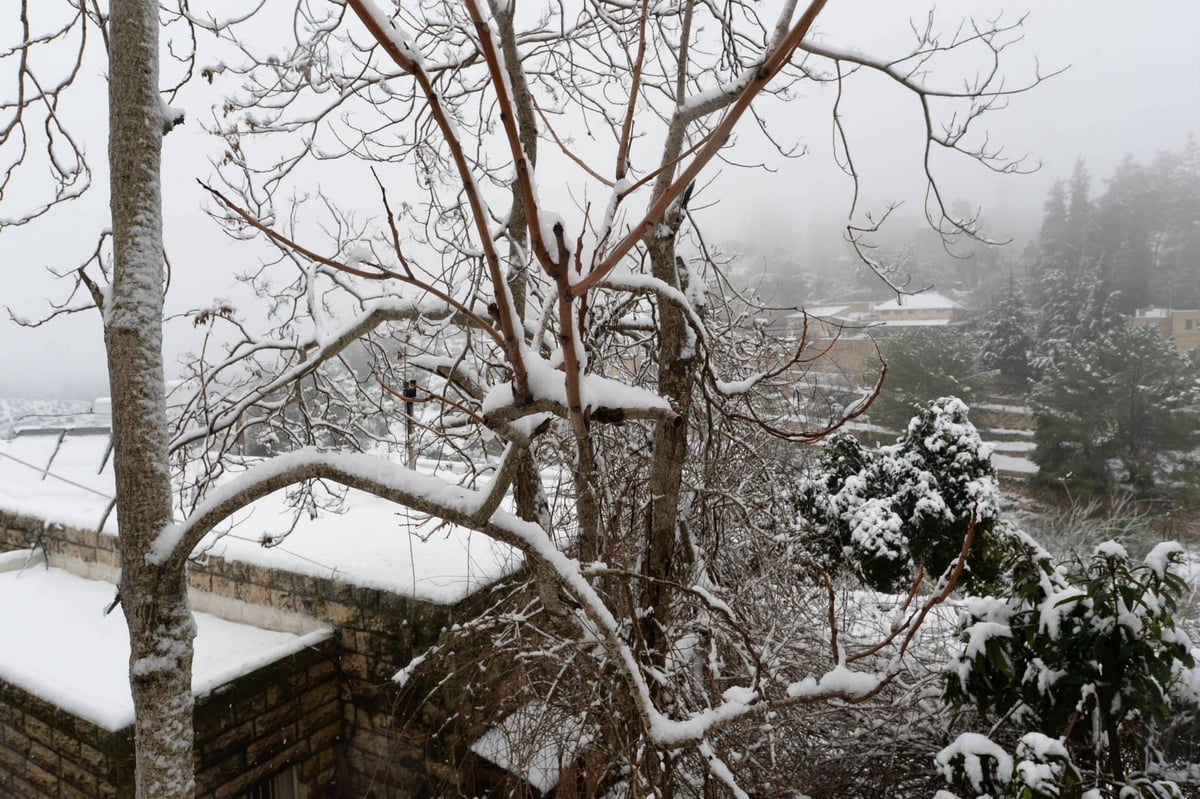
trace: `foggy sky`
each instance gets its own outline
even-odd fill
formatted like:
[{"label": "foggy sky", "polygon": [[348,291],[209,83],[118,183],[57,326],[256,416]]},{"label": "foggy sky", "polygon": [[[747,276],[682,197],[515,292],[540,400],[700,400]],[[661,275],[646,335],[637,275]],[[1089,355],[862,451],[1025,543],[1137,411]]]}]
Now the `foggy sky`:
[{"label": "foggy sky", "polygon": [[[1069,70],[1011,101],[1009,108],[983,120],[992,142],[1002,142],[1013,157],[1027,153],[1043,168],[1030,177],[995,176],[964,159],[947,162],[942,175],[951,198],[966,200],[1000,226],[999,235],[1022,237],[1038,221],[1045,193],[1053,179],[1067,177],[1080,156],[1093,174],[1093,194],[1100,194],[1113,167],[1128,154],[1144,162],[1163,149],[1179,150],[1190,134],[1200,134],[1200,4],[1192,0],[1149,0],[1134,7],[1111,0],[1027,0],[1026,39],[1013,49],[1013,60],[1031,71],[1036,59],[1045,73],[1069,65]],[[773,132],[808,146],[807,156],[788,162],[761,151],[774,173],[714,165],[702,201],[721,203],[700,213],[710,237],[800,250],[820,243],[838,246],[851,187],[832,162],[827,92],[810,86],[796,102],[768,116]],[[91,104],[68,110],[70,121],[93,131],[87,140],[98,184],[90,196],[28,228],[0,234],[1,304],[28,318],[46,313],[48,300],[62,301],[63,284],[48,277],[43,267],[71,268],[94,247],[93,231],[105,226],[106,173],[99,162],[104,150],[103,64],[93,64],[86,77],[96,87]],[[173,271],[169,308],[181,309],[233,291],[231,273],[253,268],[261,251],[228,242],[198,209],[202,199],[194,179],[209,177],[221,144],[191,123],[167,137],[164,148],[166,233]],[[862,175],[867,207],[903,200],[911,212],[919,213],[923,190],[916,104],[883,79],[864,79],[847,88],[846,116]],[[0,396],[64,396],[86,398],[107,394],[99,320],[93,312],[28,331],[0,317]],[[907,34],[906,18],[924,18],[930,3],[913,0],[831,0],[817,27],[827,41],[869,52],[895,47]],[[1002,11],[1008,19],[1020,14],[1020,3],[962,0],[938,7],[940,20],[970,14],[985,18]],[[198,346],[188,325],[168,327],[167,362]],[[0,28],[17,25],[8,0],[1,0]],[[741,148],[756,148],[753,130],[742,124]]]}]

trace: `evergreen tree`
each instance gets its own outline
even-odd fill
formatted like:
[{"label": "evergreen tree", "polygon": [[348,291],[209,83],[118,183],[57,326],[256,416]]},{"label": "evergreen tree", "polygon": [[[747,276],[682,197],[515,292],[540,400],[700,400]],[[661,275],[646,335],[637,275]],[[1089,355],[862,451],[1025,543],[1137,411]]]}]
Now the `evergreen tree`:
[{"label": "evergreen tree", "polygon": [[1032,397],[1038,424],[1034,457],[1039,467],[1039,480],[1047,485],[1066,485],[1072,492],[1106,493],[1120,483],[1143,497],[1181,487],[1192,465],[1188,453],[1196,441],[1197,421],[1189,408],[1197,402],[1195,377],[1190,362],[1151,328],[1118,326],[1092,341],[1064,342],[1048,361],[1046,371]]},{"label": "evergreen tree", "polygon": [[1043,263],[1062,265],[1069,259],[1071,234],[1068,216],[1066,188],[1060,179],[1053,184],[1048,194],[1044,207],[1043,220],[1037,243],[1038,251]]},{"label": "evergreen tree", "polygon": [[1008,288],[988,311],[980,332],[980,365],[985,369],[998,371],[997,384],[1005,389],[1024,392],[1034,375],[1031,358],[1035,343],[1032,331],[1032,322],[1024,294],[1018,284],[1010,278]]},{"label": "evergreen tree", "polygon": [[1115,431],[1108,427],[1112,422],[1103,411],[1108,391],[1106,371],[1097,361],[1093,346],[1062,341],[1052,357],[1045,359],[1043,375],[1032,396],[1032,404],[1037,422],[1033,459],[1039,467],[1038,481],[1049,486],[1069,486],[1070,491],[1091,494],[1107,493],[1111,485],[1107,463],[1115,448]]},{"label": "evergreen tree", "polygon": [[1156,270],[1154,247],[1156,220],[1161,214],[1161,197],[1153,190],[1153,179],[1146,168],[1127,157],[1117,168],[1106,193],[1098,202],[1097,249],[1102,255],[1112,286],[1121,293],[1119,308],[1122,313],[1131,314],[1137,309],[1150,305],[1153,299],[1150,290],[1151,276]]},{"label": "evergreen tree", "polygon": [[1090,186],[1090,176],[1081,157],[1076,163],[1069,185],[1068,202],[1066,213],[1066,249],[1063,260],[1063,266],[1069,270],[1080,269],[1087,263],[1090,227],[1092,219],[1091,202],[1089,198]]},{"label": "evergreen tree", "polygon": [[1128,157],[1117,167],[1105,193],[1096,204],[1092,250],[1103,257],[1108,283],[1122,294],[1118,308],[1128,315],[1138,308],[1150,306],[1193,308],[1200,306],[1200,276],[1195,268],[1200,251],[1200,157],[1194,141],[1177,153],[1160,153],[1150,165],[1142,165]]},{"label": "evergreen tree", "polygon": [[1095,339],[1119,320],[1114,314],[1112,283],[1102,268],[1103,256],[1097,253],[1091,241],[1094,217],[1093,206],[1089,198],[1090,176],[1080,159],[1076,164],[1068,189],[1059,181],[1052,188],[1046,202],[1043,224],[1033,255],[1035,262],[1033,281],[1038,304],[1036,327],[1037,350],[1045,358],[1063,343]]},{"label": "evergreen tree", "polygon": [[1156,159],[1152,167],[1157,185],[1166,197],[1161,209],[1162,230],[1156,242],[1157,268],[1151,278],[1150,293],[1155,304],[1177,308],[1200,308],[1200,270],[1196,267],[1200,258],[1200,150],[1194,140],[1190,139],[1181,153],[1162,153]]},{"label": "evergreen tree", "polygon": [[914,415],[936,398],[946,396],[957,396],[969,405],[977,396],[974,356],[966,339],[958,332],[941,329],[907,331],[891,335],[879,342],[881,355],[888,368],[883,391],[870,408],[869,417],[873,422],[893,430],[903,430]]},{"label": "evergreen tree", "polygon": [[966,405],[955,397],[943,397],[930,405],[914,418],[896,444],[868,454],[849,434],[836,437],[827,444],[817,468],[800,481],[796,494],[799,529],[821,567],[831,571],[844,567],[878,590],[896,590],[908,585],[920,565],[932,576],[943,574],[959,555],[964,538],[973,524],[974,542],[968,554],[966,580],[975,588],[991,586],[998,578],[1007,534],[999,526],[999,491],[988,450],[968,418]]}]

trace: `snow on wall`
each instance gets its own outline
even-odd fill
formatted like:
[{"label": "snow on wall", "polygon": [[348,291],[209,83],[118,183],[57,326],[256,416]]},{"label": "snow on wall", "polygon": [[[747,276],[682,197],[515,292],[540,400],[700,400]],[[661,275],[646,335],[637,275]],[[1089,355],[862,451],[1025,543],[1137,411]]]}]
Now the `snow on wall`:
[{"label": "snow on wall", "polygon": [[[432,602],[450,604],[518,569],[522,561],[515,550],[465,529],[432,519],[360,492],[349,492],[343,514],[322,512],[313,517],[303,513],[297,522],[282,490],[259,501],[208,537],[197,550],[237,561],[384,590]],[[107,446],[108,435],[67,435],[59,441],[59,435],[23,435],[0,443],[0,510],[85,530],[95,530],[102,520],[114,494],[111,457],[100,470]],[[119,528],[115,514],[110,514],[102,532],[115,536]],[[264,548],[264,539],[278,544]]]},{"label": "snow on wall", "polygon": [[[108,583],[79,578],[59,569],[35,565],[24,569],[0,572],[0,605],[10,610],[0,615],[0,678],[106,729],[120,730],[133,722],[134,712],[128,684],[129,648],[125,620],[119,607],[106,617],[104,611],[114,598],[114,587]],[[200,697],[231,681],[326,638],[331,633],[325,629],[303,636],[266,630],[198,613],[192,691]]]}]

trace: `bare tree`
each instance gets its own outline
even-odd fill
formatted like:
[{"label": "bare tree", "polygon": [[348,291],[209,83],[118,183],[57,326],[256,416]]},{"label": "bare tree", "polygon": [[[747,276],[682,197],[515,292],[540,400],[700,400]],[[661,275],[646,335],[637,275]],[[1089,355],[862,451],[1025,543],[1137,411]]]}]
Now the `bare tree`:
[{"label": "bare tree", "polygon": [[[744,796],[719,749],[764,720],[817,702],[868,702],[896,680],[917,632],[958,580],[966,549],[923,600],[913,586],[894,625],[871,642],[840,637],[836,598],[811,571],[792,602],[828,608],[820,637],[778,622],[761,592],[739,590],[732,551],[777,557],[768,544],[785,514],[763,489],[779,476],[764,441],[812,441],[866,408],[863,401],[818,430],[795,429],[771,400],[815,354],[805,341],[762,354],[765,332],[709,291],[729,291],[691,210],[704,169],[721,157],[738,123],[761,117],[763,102],[802,81],[833,81],[841,92],[856,70],[880,71],[917,99],[925,113],[929,146],[957,150],[1000,170],[1013,168],[967,136],[970,123],[1008,97],[997,61],[1017,27],[973,28],[946,41],[920,28],[912,49],[878,59],[815,44],[810,33],[826,1],[786,2],[772,21],[748,4],[590,2],[518,17],[515,3],[429,2],[384,11],[370,0],[298,3],[289,53],[267,56],[182,7],[169,20],[212,32],[237,55],[203,72],[212,80],[238,75],[243,86],[212,122],[228,143],[213,206],[235,236],[260,236],[276,247],[279,258],[256,275],[260,288],[277,273],[268,325],[223,305],[194,312],[196,325],[231,330],[232,342],[220,356],[199,358],[174,430],[167,429],[160,348],[163,272],[158,167],[160,139],[174,117],[159,100],[157,4],[114,0],[111,15],[113,278],[107,292],[84,269],[77,273],[105,314],[113,397],[124,603],[132,637],[131,681],[137,712],[139,797],[191,795],[191,620],[184,590],[187,560],[203,538],[238,509],[280,488],[322,479],[366,491],[508,543],[523,552],[552,635],[572,654],[555,667],[623,711],[603,726],[602,740],[630,770],[632,793],[712,783]],[[472,467],[459,485],[349,449],[392,435],[378,420],[412,371],[425,374],[430,433]],[[349,205],[325,196],[327,240],[317,238],[311,212],[283,199],[329,161],[366,161]],[[981,79],[953,91],[928,83],[933,59],[979,47],[990,59]],[[574,223],[553,209],[539,147],[580,173]],[[273,427],[291,450],[231,476],[229,458],[252,428]],[[928,154],[931,222],[948,237],[977,235],[974,224],[944,211]],[[570,507],[554,515],[539,486],[542,465],[571,474]],[[167,466],[176,454],[202,462],[173,495]],[[569,130],[597,132],[601,154],[576,151]],[[966,104],[946,127],[932,108],[937,102]],[[380,211],[373,223],[357,222],[363,209]],[[851,239],[862,240],[852,208]],[[501,507],[511,492],[516,514]]]}]

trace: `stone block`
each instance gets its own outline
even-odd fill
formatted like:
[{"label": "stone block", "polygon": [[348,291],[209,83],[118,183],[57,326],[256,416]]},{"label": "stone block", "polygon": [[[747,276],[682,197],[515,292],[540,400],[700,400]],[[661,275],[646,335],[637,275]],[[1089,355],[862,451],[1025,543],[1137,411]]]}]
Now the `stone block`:
[{"label": "stone block", "polygon": [[34,787],[38,795],[49,797],[58,797],[59,780],[54,771],[30,762],[26,764],[23,775]]},{"label": "stone block", "polygon": [[107,759],[105,753],[85,742],[81,742],[79,754],[82,764],[85,767],[95,773],[104,773],[107,769]]},{"label": "stone block", "polygon": [[77,761],[79,760],[80,746],[80,741],[75,737],[73,729],[69,732],[56,726],[51,730],[52,740],[52,747],[59,755]]},{"label": "stone block", "polygon": [[233,762],[240,766],[245,763],[243,757],[245,750],[254,739],[254,728],[252,719],[222,732],[214,738],[199,745],[197,749],[199,768],[203,769],[225,762]]},{"label": "stone block", "polygon": [[64,757],[60,761],[59,771],[63,788],[70,786],[88,796],[96,796],[98,780],[96,775],[85,769],[71,759]]},{"label": "stone block", "polygon": [[325,603],[316,610],[322,619],[338,627],[349,628],[362,626],[362,610],[355,605],[338,601]]},{"label": "stone block", "polygon": [[59,769],[59,765],[60,757],[51,747],[44,744],[39,741],[35,740],[30,743],[28,755],[28,760],[32,763],[37,764],[56,773]]},{"label": "stone block", "polygon": [[26,715],[24,728],[27,735],[32,739],[46,746],[53,746],[53,738],[50,726],[40,719],[30,715]]}]

